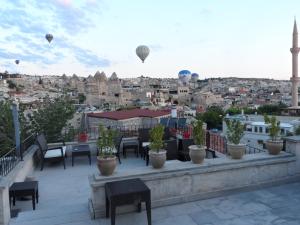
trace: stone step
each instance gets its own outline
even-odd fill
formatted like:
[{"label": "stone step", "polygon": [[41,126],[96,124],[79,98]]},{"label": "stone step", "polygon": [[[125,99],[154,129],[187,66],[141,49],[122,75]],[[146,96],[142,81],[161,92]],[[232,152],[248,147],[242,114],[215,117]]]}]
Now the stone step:
[{"label": "stone step", "polygon": [[19,213],[18,217],[15,218],[11,220],[10,224],[15,225],[43,224],[45,220],[47,223],[44,224],[46,224],[61,224],[61,221],[65,221],[65,223],[73,222],[82,220],[82,218],[85,220],[90,220],[90,215],[88,209],[88,205],[86,204],[79,204],[75,205],[67,205],[63,207],[53,208],[55,209],[46,209],[31,211],[27,211]]},{"label": "stone step", "polygon": [[27,220],[17,220],[17,219],[10,222],[10,225],[42,225],[40,224],[47,225],[55,225],[70,224],[82,222],[86,222],[91,221],[90,215],[85,212],[76,212],[74,213],[66,213],[66,214],[49,217],[43,217],[37,218],[33,217],[31,218],[27,218]]}]

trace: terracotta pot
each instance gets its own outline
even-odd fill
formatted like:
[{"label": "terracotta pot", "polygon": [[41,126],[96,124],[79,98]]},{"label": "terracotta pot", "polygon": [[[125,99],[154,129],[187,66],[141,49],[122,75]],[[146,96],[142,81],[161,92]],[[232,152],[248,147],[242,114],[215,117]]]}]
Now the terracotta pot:
[{"label": "terracotta pot", "polygon": [[166,159],[166,150],[161,150],[157,153],[156,151],[151,151],[153,150],[149,151],[149,160],[152,165],[153,168],[158,169],[162,168],[164,166]]},{"label": "terracotta pot", "polygon": [[266,143],[266,147],[269,153],[269,154],[274,155],[276,155],[280,153],[280,152],[283,148],[283,141],[281,140],[271,141],[273,140],[267,140]]},{"label": "terracotta pot", "polygon": [[112,175],[115,169],[117,164],[116,157],[103,158],[98,156],[97,159],[97,166],[102,176],[108,176]]},{"label": "terracotta pot", "polygon": [[87,142],[88,138],[88,135],[85,133],[80,133],[78,138],[79,140],[79,142]]},{"label": "terracotta pot", "polygon": [[206,156],[206,153],[205,146],[194,145],[190,145],[192,146],[189,146],[189,155],[191,159],[191,161],[195,164],[201,164]]},{"label": "terracotta pot", "polygon": [[241,159],[245,153],[246,147],[246,145],[244,144],[237,144],[239,145],[233,144],[227,144],[227,148],[229,153],[230,154],[232,159]]}]

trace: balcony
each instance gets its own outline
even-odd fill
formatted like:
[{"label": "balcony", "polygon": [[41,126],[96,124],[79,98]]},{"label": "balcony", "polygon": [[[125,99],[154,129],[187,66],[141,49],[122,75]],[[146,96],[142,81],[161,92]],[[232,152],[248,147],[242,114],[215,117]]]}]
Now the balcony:
[{"label": "balcony", "polygon": [[[72,168],[71,157],[67,157],[65,171],[60,163],[46,164],[44,170],[40,171],[33,162],[27,163],[33,158],[37,149],[31,148],[24,157],[23,161],[19,160],[16,166],[6,177],[10,180],[12,173],[28,170],[25,174],[16,176],[18,180],[28,177],[39,181],[40,200],[35,211],[32,210],[31,201],[18,201],[11,209],[20,211],[17,217],[10,220],[10,224],[15,225],[60,224],[69,225],[74,224],[78,225],[89,224],[110,224],[110,220],[92,215],[88,199],[90,199],[93,192],[91,185],[91,177],[95,177],[98,182],[120,179],[136,174],[143,174],[144,180],[151,188],[153,197],[152,220],[153,224],[185,224],[189,225],[202,224],[271,224],[296,223],[300,219],[298,214],[300,199],[299,191],[300,186],[298,173],[295,168],[295,162],[297,165],[297,157],[294,152],[288,153],[283,152],[278,156],[270,156],[264,152],[258,152],[254,154],[247,154],[243,160],[233,160],[220,152],[217,153],[218,158],[206,159],[202,165],[194,165],[189,162],[182,162],[175,160],[168,161],[163,170],[155,170],[145,165],[145,161],[140,158],[136,158],[134,154],[129,153],[126,159],[122,157],[122,164],[118,164],[115,174],[107,178],[100,176],[96,164],[96,156],[92,155],[92,164],[89,165],[87,157],[77,157]],[[153,188],[148,180],[153,173],[160,174],[163,183],[171,188],[165,190],[170,194],[183,193],[182,187],[174,185],[173,181],[167,179],[169,173],[179,174],[177,180],[188,182],[184,185],[186,189],[185,197],[181,198],[177,201],[158,204],[156,197],[157,188]],[[143,209],[142,213],[130,212],[118,214],[116,220],[116,224],[146,224],[146,214]],[[195,198],[189,198],[189,187],[193,189],[198,187],[200,195]],[[187,177],[191,177],[194,173],[200,174],[198,183],[189,184]],[[230,186],[233,179],[238,182],[244,180],[241,186]],[[249,169],[248,177],[242,175],[244,169]],[[273,172],[265,170],[270,165]],[[257,183],[250,183],[257,179],[261,181]],[[71,146],[67,146],[70,152]],[[241,171],[241,177],[237,176]],[[293,181],[297,182],[286,184]],[[218,185],[221,181],[222,185]]]}]

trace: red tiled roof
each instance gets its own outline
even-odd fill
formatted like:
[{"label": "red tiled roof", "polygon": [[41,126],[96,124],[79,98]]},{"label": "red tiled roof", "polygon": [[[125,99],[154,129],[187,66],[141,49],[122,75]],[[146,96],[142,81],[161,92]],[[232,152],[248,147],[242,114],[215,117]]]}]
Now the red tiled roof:
[{"label": "red tiled roof", "polygon": [[170,110],[159,110],[139,109],[132,109],[132,110],[112,111],[112,112],[92,113],[88,113],[89,118],[90,117],[103,118],[114,120],[122,120],[139,117],[146,117],[153,118],[158,117],[165,116],[170,114]]}]

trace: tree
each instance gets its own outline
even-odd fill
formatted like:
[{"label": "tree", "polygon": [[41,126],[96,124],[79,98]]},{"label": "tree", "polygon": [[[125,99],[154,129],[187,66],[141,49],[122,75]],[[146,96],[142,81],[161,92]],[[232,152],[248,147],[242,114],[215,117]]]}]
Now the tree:
[{"label": "tree", "polygon": [[237,107],[230,107],[230,108],[226,110],[226,114],[233,115],[241,114],[241,109]]},{"label": "tree", "polygon": [[277,104],[279,105],[271,104],[259,106],[257,111],[258,111],[259,114],[278,115],[280,115],[282,110],[283,109],[287,108],[287,105],[286,105],[282,103]]},{"label": "tree", "polygon": [[224,111],[220,107],[216,106],[212,106],[208,108],[205,113],[199,114],[197,115],[197,119],[199,119],[203,121],[207,124],[207,128],[210,129],[215,129],[213,128],[220,129],[222,128],[222,123],[224,115]]},{"label": "tree", "polygon": [[40,76],[38,84],[41,85],[43,85],[43,82]]},{"label": "tree", "polygon": [[8,86],[9,89],[13,89],[16,88],[16,84],[12,81],[11,80],[7,80]]},{"label": "tree", "polygon": [[78,96],[78,98],[79,104],[83,104],[85,102],[86,98],[86,97],[83,93],[79,93]]},{"label": "tree", "polygon": [[[35,132],[44,132],[48,142],[54,142],[58,141],[63,138],[67,138],[70,132],[73,132],[72,126],[67,122],[72,119],[75,112],[75,108],[72,104],[70,99],[66,97],[63,97],[52,100],[48,97],[43,100],[43,105],[36,111],[30,117],[32,128]],[[63,128],[66,128],[64,134],[62,134]]]},{"label": "tree", "polygon": [[2,101],[0,103],[0,156],[4,154],[8,151],[13,147],[15,142],[14,139],[14,129],[12,112],[10,106],[11,108],[11,103],[7,101],[6,102]]},{"label": "tree", "polygon": [[[15,144],[15,133],[12,112],[11,105],[12,107],[12,102],[10,101],[0,101],[0,156],[4,154],[13,148]],[[21,141],[28,137],[28,133],[29,131],[28,127],[28,123],[26,123],[23,111],[23,109],[20,105],[19,114],[19,118],[21,134]]]}]

